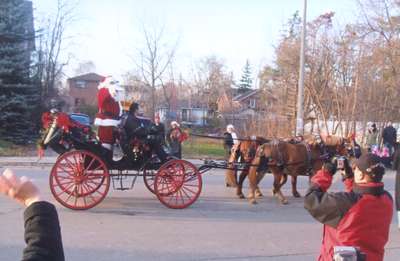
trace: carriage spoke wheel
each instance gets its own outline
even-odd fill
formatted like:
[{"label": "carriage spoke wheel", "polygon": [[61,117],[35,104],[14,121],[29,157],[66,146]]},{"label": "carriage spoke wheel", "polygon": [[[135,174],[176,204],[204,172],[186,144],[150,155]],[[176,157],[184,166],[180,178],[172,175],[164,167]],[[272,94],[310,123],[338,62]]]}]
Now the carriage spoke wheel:
[{"label": "carriage spoke wheel", "polygon": [[171,160],[162,165],[155,177],[154,186],[156,194],[161,203],[170,208],[177,209],[182,209],[187,207],[194,203],[200,195],[202,187],[202,180],[201,175],[196,167],[190,162],[183,160]]},{"label": "carriage spoke wheel", "polygon": [[65,153],[58,158],[50,173],[50,188],[53,195],[58,202],[64,206],[71,209],[78,210],[90,209],[100,203],[104,198],[108,192],[110,184],[110,176],[106,165],[98,156],[88,151],[77,150]]}]

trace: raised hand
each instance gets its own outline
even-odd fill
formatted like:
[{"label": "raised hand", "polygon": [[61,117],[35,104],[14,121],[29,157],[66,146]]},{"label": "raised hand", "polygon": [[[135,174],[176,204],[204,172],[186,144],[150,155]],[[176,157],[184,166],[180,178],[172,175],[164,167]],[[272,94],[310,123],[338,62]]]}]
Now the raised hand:
[{"label": "raised hand", "polygon": [[6,169],[0,177],[0,193],[1,193],[13,199],[26,206],[28,206],[35,202],[40,201],[40,192],[36,185],[32,183],[33,182],[24,176],[20,177],[16,176],[11,169]]}]

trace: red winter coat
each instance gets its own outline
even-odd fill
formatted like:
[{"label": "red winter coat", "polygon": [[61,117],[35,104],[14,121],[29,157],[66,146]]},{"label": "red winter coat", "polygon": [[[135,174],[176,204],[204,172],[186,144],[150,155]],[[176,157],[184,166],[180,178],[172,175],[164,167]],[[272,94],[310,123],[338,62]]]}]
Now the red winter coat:
[{"label": "red winter coat", "polygon": [[119,120],[118,120],[120,112],[120,107],[118,103],[110,94],[108,89],[106,88],[100,88],[97,95],[98,99],[98,108],[99,112],[96,114],[95,125],[104,126],[116,126],[119,124]]},{"label": "red winter coat", "polygon": [[383,183],[354,184],[352,192],[327,193],[326,191],[332,182],[332,178],[327,171],[320,170],[312,179],[312,184],[305,197],[305,201],[304,206],[314,218],[324,224],[323,240],[320,255],[318,260],[327,261],[332,261],[334,246],[351,246],[358,247],[362,252],[366,253],[367,261],[382,261],[384,257],[384,247],[388,240],[389,230],[393,212],[393,201],[389,193],[384,190]]}]

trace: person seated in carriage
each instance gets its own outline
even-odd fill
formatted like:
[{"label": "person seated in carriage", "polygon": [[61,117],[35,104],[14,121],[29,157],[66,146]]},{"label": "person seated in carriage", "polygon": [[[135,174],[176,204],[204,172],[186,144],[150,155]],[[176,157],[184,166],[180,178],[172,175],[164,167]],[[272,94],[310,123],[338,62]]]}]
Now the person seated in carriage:
[{"label": "person seated in carriage", "polygon": [[162,147],[163,142],[160,138],[161,136],[157,127],[157,125],[148,120],[143,119],[138,117],[139,107],[139,103],[133,102],[129,108],[128,115],[126,119],[123,127],[127,137],[126,137],[128,142],[136,138],[137,140],[142,141],[150,146],[152,151],[158,156],[161,162],[165,162],[168,156]]}]

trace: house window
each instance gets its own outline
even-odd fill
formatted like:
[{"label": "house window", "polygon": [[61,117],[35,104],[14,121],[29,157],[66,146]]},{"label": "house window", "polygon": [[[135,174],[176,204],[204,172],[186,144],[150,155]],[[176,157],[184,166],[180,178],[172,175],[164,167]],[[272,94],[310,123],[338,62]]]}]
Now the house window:
[{"label": "house window", "polygon": [[249,99],[249,108],[255,108],[256,106],[256,100],[254,99]]},{"label": "house window", "polygon": [[77,80],[75,83],[77,88],[85,88],[86,86],[86,81],[82,80]]},{"label": "house window", "polygon": [[189,116],[190,114],[188,109],[182,109],[182,121],[189,121]]}]

